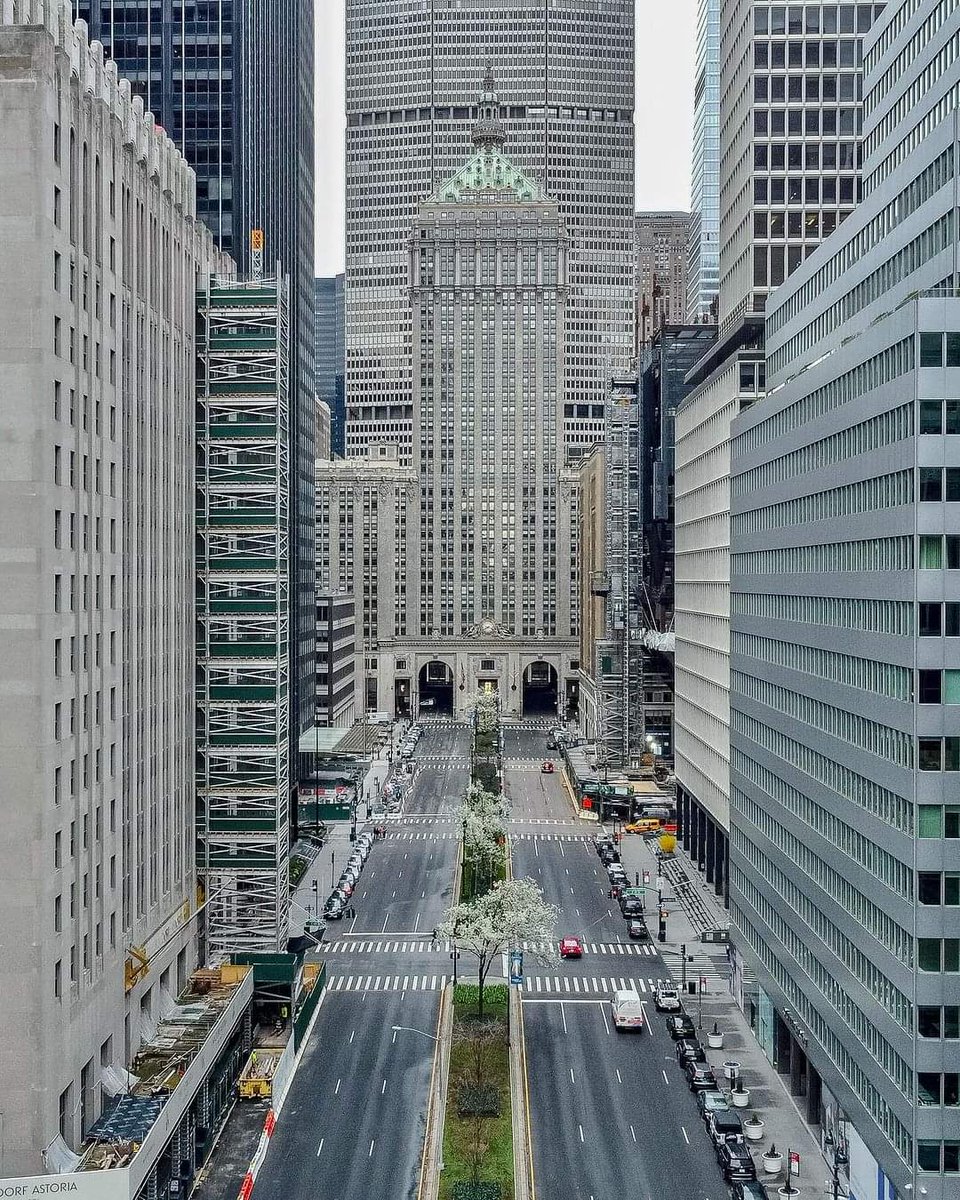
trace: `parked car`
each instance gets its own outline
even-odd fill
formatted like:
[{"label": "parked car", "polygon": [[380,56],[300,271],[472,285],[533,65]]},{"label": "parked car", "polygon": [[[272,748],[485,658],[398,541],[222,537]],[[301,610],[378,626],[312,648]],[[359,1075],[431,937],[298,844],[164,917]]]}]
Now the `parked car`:
[{"label": "parked car", "polygon": [[622,860],[619,852],[612,844],[608,847],[601,848],[600,857],[605,866],[609,866],[612,863],[618,863]]},{"label": "parked car", "polygon": [[676,1041],[676,1057],[678,1062],[682,1067],[687,1061],[698,1062],[706,1062],[706,1056],[702,1047],[695,1039],[686,1038]]},{"label": "parked car", "polygon": [[595,849],[598,855],[602,857],[605,851],[614,849],[614,843],[605,833],[597,835],[595,839]]},{"label": "parked car", "polygon": [[338,885],[339,890],[341,890],[347,898],[353,895],[354,887],[354,883],[348,878],[341,876]]},{"label": "parked car", "polygon": [[705,1090],[698,1093],[696,1099],[698,1110],[702,1119],[707,1123],[712,1113],[716,1112],[721,1113],[731,1111],[727,1095],[719,1089],[715,1090]]},{"label": "parked car", "polygon": [[716,1148],[728,1137],[742,1135],[743,1131],[740,1115],[734,1110],[729,1108],[725,1111],[715,1110],[706,1117],[706,1127]]},{"label": "parked car", "polygon": [[627,926],[627,931],[629,939],[645,941],[650,939],[650,935],[649,930],[644,920],[640,918],[633,918],[628,921]]},{"label": "parked car", "polygon": [[664,985],[659,985],[656,990],[654,999],[655,1007],[658,1012],[664,1012],[681,1013],[682,1007],[679,992],[675,987]]},{"label": "parked car", "polygon": [[329,920],[338,920],[342,918],[345,906],[345,901],[335,893],[328,898],[325,904],[323,912],[324,917]]},{"label": "parked car", "polygon": [[756,1179],[756,1170],[750,1150],[742,1136],[733,1136],[728,1138],[717,1149],[717,1159],[724,1176],[728,1183]]},{"label": "parked car", "polygon": [[548,774],[554,773],[555,768],[553,761],[549,759],[545,759],[541,764],[541,773]]},{"label": "parked car", "polygon": [[714,1072],[704,1063],[689,1061],[684,1065],[684,1071],[690,1090],[694,1092],[717,1089],[717,1081]]},{"label": "parked car", "polygon": [[695,1039],[695,1027],[689,1016],[681,1012],[667,1017],[665,1024],[668,1033],[675,1042],[681,1039]]},{"label": "parked car", "polygon": [[730,1185],[730,1200],[769,1200],[769,1193],[762,1183],[755,1179],[735,1182]]},{"label": "parked car", "polygon": [[637,897],[625,896],[620,898],[620,906],[623,917],[629,919],[633,919],[642,916],[643,910],[643,905],[641,900]]},{"label": "parked car", "polygon": [[559,953],[561,958],[578,958],[582,957],[583,951],[583,944],[580,938],[571,936],[562,938],[559,944]]}]

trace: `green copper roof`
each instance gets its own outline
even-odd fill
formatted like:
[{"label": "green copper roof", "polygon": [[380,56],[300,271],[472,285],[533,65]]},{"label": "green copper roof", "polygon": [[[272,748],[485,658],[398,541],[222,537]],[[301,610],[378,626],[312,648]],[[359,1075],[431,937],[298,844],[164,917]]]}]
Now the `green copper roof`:
[{"label": "green copper roof", "polygon": [[522,201],[544,200],[545,196],[539,185],[511,162],[498,147],[487,145],[480,146],[462,168],[438,189],[435,198],[441,201],[460,201],[476,199],[483,193],[511,193],[514,199]]}]

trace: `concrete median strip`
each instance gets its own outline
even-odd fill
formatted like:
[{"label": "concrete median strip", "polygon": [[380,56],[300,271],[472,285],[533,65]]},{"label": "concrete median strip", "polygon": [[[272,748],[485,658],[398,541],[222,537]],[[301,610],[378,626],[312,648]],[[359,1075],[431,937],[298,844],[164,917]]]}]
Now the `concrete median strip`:
[{"label": "concrete median strip", "polygon": [[510,987],[510,1025],[512,1032],[510,1040],[510,1060],[511,1102],[513,1126],[514,1175],[514,1200],[535,1200],[536,1195],[535,1188],[529,1108],[529,1087],[523,1018],[523,1007],[519,988]]},{"label": "concrete median strip", "polygon": [[437,1027],[437,1040],[433,1064],[417,1200],[438,1200],[442,1165],[444,1121],[449,1073],[449,1051],[452,1033],[453,1015],[452,986],[448,985],[441,991],[440,1008]]}]

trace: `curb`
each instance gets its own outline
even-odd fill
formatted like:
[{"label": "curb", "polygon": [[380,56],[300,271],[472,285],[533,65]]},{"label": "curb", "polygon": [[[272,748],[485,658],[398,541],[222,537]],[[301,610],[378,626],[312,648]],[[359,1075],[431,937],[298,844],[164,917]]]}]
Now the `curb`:
[{"label": "curb", "polygon": [[529,1087],[521,995],[519,989],[510,987],[510,1021],[512,1032],[509,1040],[514,1170],[514,1200],[535,1200],[535,1189],[529,1109]]},{"label": "curb", "polygon": [[276,1116],[272,1107],[267,1114],[257,1149],[245,1175],[238,1196],[238,1200],[248,1200],[253,1190],[256,1177],[265,1158],[276,1124]]},{"label": "curb", "polygon": [[452,1037],[453,1005],[451,984],[447,984],[441,993],[437,1029],[437,1040],[433,1063],[419,1182],[417,1192],[417,1200],[437,1200],[439,1193],[442,1156],[445,1110],[449,1077],[449,1055],[444,1052]]}]

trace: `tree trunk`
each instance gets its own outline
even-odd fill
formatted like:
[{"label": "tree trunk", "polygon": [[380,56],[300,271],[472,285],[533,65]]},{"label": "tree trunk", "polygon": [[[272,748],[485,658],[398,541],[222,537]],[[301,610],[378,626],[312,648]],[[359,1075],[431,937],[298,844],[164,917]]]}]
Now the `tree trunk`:
[{"label": "tree trunk", "polygon": [[485,979],[491,960],[484,956],[479,959],[478,966],[478,1009],[477,1014],[478,1020],[482,1020],[483,1016],[484,985]]}]

